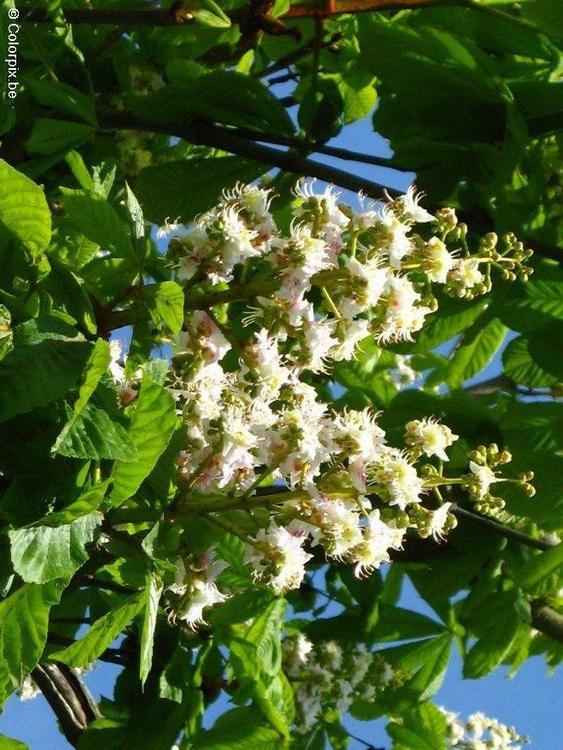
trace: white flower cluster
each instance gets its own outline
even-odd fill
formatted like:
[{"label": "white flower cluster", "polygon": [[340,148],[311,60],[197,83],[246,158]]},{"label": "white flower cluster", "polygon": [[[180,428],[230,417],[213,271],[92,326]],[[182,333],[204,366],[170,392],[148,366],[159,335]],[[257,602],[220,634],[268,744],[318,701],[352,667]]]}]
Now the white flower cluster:
[{"label": "white flower cluster", "polygon": [[448,737],[452,748],[459,750],[521,750],[523,744],[528,742],[527,738],[519,735],[513,727],[506,726],[495,719],[490,718],[479,712],[470,716],[465,723],[459,719],[459,715],[440,707],[448,726]]},{"label": "white flower cluster", "polygon": [[[508,251],[499,254],[490,234],[478,256],[470,256],[466,241],[466,229],[450,209],[434,216],[420,206],[413,187],[402,197],[386,203],[372,203],[362,199],[359,211],[339,203],[339,194],[329,187],[321,195],[314,192],[312,183],[301,182],[297,189],[293,220],[287,235],[278,229],[270,209],[270,192],[254,185],[240,186],[225,194],[218,206],[202,216],[191,228],[171,240],[169,253],[175,263],[178,278],[192,284],[204,280],[213,284],[235,284],[244,298],[243,286],[253,304],[248,320],[259,321],[282,341],[292,343],[285,353],[298,367],[322,373],[331,361],[351,358],[361,340],[373,335],[379,342],[411,340],[437,305],[430,286],[437,283],[456,296],[470,296],[490,290],[490,266],[520,270],[527,253],[511,236]],[[173,232],[179,228],[175,223],[168,228]]]},{"label": "white flower cluster", "polygon": [[[256,576],[280,593],[299,586],[311,555],[305,548],[321,544],[329,558],[355,563],[358,577],[369,573],[390,559],[390,550],[400,550],[408,526],[415,526],[424,534],[439,537],[455,524],[447,503],[435,512],[419,507],[426,486],[415,465],[417,460],[436,456],[447,461],[446,450],[457,438],[448,427],[430,419],[412,422],[407,426],[406,441],[409,447],[402,451],[387,444],[385,433],[370,410],[334,412],[319,399],[316,389],[299,379],[299,370],[287,363],[279,349],[279,341],[262,329],[241,354],[242,368],[228,373],[218,362],[229,352],[229,343],[207,312],[194,312],[182,337],[183,356],[188,355],[190,375],[185,383],[178,382],[174,390],[187,432],[187,447],[179,456],[180,479],[187,487],[213,494],[219,492],[248,496],[262,479],[279,480],[292,489],[272,520],[248,545],[247,560],[254,568]],[[376,493],[382,501],[382,509],[372,509],[367,493]]]},{"label": "white flower cluster", "polygon": [[[246,544],[246,562],[252,566],[255,578],[271,586],[279,595],[300,585],[315,546],[331,559],[354,564],[357,577],[370,574],[402,547],[408,528],[440,541],[456,522],[449,503],[443,503],[437,487],[448,483],[441,473],[449,448],[457,438],[448,427],[431,418],[412,421],[406,427],[404,449],[390,446],[375,414],[368,410],[337,410],[323,401],[320,375],[330,360],[352,357],[357,342],[371,333],[381,340],[410,338],[434,306],[428,287],[429,282],[449,283],[450,270],[460,267],[444,239],[462,236],[452,211],[437,219],[420,207],[414,191],[381,206],[363,201],[360,212],[339,204],[337,194],[330,189],[317,196],[306,183],[298,189],[289,237],[282,236],[271,214],[269,192],[256,186],[237,187],[188,231],[171,242],[179,277],[186,281],[187,316],[177,341],[172,390],[186,429],[186,445],[178,459],[180,488],[209,500],[206,510],[213,513],[215,498],[231,498],[239,509],[250,499],[273,510],[255,522],[255,532],[239,534]],[[176,593],[186,598],[192,589],[197,602],[203,601],[193,564],[188,566]],[[473,474],[456,480],[478,493],[481,480],[484,494],[495,477]],[[273,484],[286,491],[263,500],[256,496]],[[437,231],[426,240],[413,232],[416,223]],[[185,619],[192,624],[202,620],[199,603]],[[220,594],[211,587],[206,607]],[[232,302],[236,312],[226,311],[222,302]],[[245,320],[250,301],[255,307]]]},{"label": "white flower cluster", "polygon": [[403,679],[378,653],[369,652],[362,644],[355,646],[350,652],[344,651],[336,641],[329,641],[313,644],[302,632],[294,637],[286,638],[283,643],[284,670],[295,685],[296,715],[295,724],[299,733],[305,733],[312,729],[324,715],[335,711],[345,713],[353,702],[358,699],[372,703],[383,690],[391,685],[398,687]]}]

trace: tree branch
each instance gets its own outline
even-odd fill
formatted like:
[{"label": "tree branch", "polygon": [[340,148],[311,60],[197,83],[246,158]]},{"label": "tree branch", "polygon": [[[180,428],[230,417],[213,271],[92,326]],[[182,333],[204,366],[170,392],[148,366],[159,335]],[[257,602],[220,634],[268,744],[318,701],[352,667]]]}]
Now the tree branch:
[{"label": "tree branch", "polygon": [[563,616],[540,600],[533,600],[531,603],[532,625],[535,629],[543,633],[553,639],[563,644]]},{"label": "tree branch", "polygon": [[303,151],[308,151],[333,157],[338,159],[389,168],[398,171],[405,171],[393,165],[390,158],[377,156],[353,151],[348,149],[312,142],[307,142],[298,137],[291,137],[268,133],[262,133],[246,128],[235,128],[224,131],[252,141],[285,146]]},{"label": "tree branch", "polygon": [[541,550],[548,550],[554,545],[543,540],[535,538],[504,525],[494,520],[485,517],[454,504],[450,508],[451,513],[459,519],[464,519],[493,533],[515,541],[526,546]]},{"label": "tree branch", "polygon": [[350,172],[317,162],[292,152],[273,149],[242,137],[226,129],[218,127],[208,122],[193,122],[187,125],[151,123],[141,120],[131,113],[121,112],[110,112],[101,110],[99,117],[101,128],[109,131],[122,130],[129,130],[147,132],[157,132],[182,139],[195,145],[206,146],[219,149],[268,166],[278,168],[299,175],[311,176],[356,192],[363,192],[370,197],[379,199],[384,190],[394,197],[401,193],[387,185],[359,177]]},{"label": "tree branch", "polygon": [[70,744],[76,747],[84,730],[99,714],[94,700],[83,682],[78,675],[67,667],[61,665],[51,664],[46,665],[38,664],[33,670],[31,675],[57,717],[61,730]]}]

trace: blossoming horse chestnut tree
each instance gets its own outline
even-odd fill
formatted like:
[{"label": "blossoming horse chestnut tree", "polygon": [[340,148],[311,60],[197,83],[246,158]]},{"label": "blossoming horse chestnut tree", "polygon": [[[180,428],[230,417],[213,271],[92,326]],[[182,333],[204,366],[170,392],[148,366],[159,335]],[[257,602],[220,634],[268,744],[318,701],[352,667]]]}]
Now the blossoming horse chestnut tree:
[{"label": "blossoming horse chestnut tree", "polygon": [[[2,5],[2,34],[19,33],[18,99],[5,102],[0,121],[0,699],[43,691],[69,744],[82,749],[223,750],[347,748],[346,715],[368,721],[384,716],[393,750],[517,750],[527,739],[476,708],[471,716],[431,703],[446,674],[452,648],[460,650],[466,679],[478,679],[503,666],[515,673],[530,655],[542,654],[552,670],[563,655],[561,437],[563,275],[557,263],[561,249],[560,72],[563,27],[556,0],[524,0],[514,7],[490,1],[383,0],[179,2],[39,2],[17,6],[10,0]],[[376,155],[368,138],[362,153],[329,144],[344,127],[369,116],[394,149],[390,160]],[[81,675],[98,659],[121,667],[113,696],[96,704]],[[379,166],[378,175],[414,171],[417,184],[400,193],[363,175]],[[408,579],[434,616],[406,609],[400,595]],[[206,720],[206,708],[219,699],[226,712],[213,724]],[[2,748],[22,748],[21,741],[1,737]]]}]

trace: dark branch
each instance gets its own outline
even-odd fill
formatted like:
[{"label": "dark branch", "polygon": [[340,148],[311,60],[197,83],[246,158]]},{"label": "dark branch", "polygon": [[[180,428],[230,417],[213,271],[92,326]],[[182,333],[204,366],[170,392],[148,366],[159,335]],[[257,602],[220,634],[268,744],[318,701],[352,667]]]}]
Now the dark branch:
[{"label": "dark branch", "polygon": [[359,177],[350,172],[319,163],[295,153],[270,148],[244,138],[232,132],[207,122],[194,122],[187,125],[148,123],[135,117],[132,113],[101,111],[99,115],[101,127],[109,131],[126,130],[163,133],[172,137],[181,138],[190,143],[219,149],[265,165],[270,168],[279,168],[294,174],[311,176],[356,192],[362,191],[371,198],[380,198],[384,189],[391,195],[399,195],[398,191],[386,185]]},{"label": "dark branch", "polygon": [[542,550],[550,549],[553,545],[551,543],[535,538],[511,528],[491,519],[485,517],[452,503],[450,510],[458,519],[464,519],[493,533],[515,541],[526,546]]},{"label": "dark branch", "polygon": [[82,734],[90,722],[99,716],[95,702],[84,684],[77,674],[68,668],[53,664],[46,665],[38,664],[31,673],[33,679],[47,700],[58,720],[62,732],[70,744],[77,747]]},{"label": "dark branch", "polygon": [[563,644],[563,616],[543,602],[539,600],[533,600],[531,603],[532,625],[533,627],[551,638]]}]

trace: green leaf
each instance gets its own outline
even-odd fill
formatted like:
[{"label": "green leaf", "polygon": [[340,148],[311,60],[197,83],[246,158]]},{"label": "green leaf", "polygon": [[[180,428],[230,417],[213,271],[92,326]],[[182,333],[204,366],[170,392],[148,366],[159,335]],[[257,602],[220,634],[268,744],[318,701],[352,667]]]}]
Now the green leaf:
[{"label": "green leaf", "polygon": [[85,491],[75,500],[61,510],[49,514],[38,521],[32,524],[32,526],[52,526],[52,527],[70,524],[77,519],[92,513],[98,509],[102,502],[111,480],[106,480]]},{"label": "green leaf", "polygon": [[145,235],[145,229],[143,213],[141,207],[127,182],[125,182],[127,207],[133,224],[134,236],[136,240],[142,239]]},{"label": "green leaf", "polygon": [[[521,335],[511,341],[508,345],[503,353],[503,362],[505,374],[512,379],[515,383],[532,388],[537,388],[546,387],[554,384],[558,381],[556,377],[543,369],[533,358],[530,351],[531,343],[529,339]],[[542,335],[540,344],[538,345],[543,345],[544,338]],[[548,342],[546,348],[550,345]]]},{"label": "green leaf", "polygon": [[554,454],[558,452],[563,444],[563,405],[555,403],[515,403],[510,404],[500,420],[500,425],[510,450],[528,456],[532,453],[550,452]]},{"label": "green leaf", "polygon": [[474,679],[482,677],[488,674],[500,664],[509,652],[518,634],[522,621],[515,605],[516,592],[508,592],[504,594],[496,594],[493,605],[489,600],[487,628],[481,638],[474,644],[466,655],[464,661],[463,673],[464,677]]},{"label": "green leaf", "polygon": [[387,725],[387,731],[393,740],[393,750],[445,750],[449,745],[447,741],[447,721],[443,713],[436,707],[428,702],[415,707],[402,715],[400,723],[393,722]]},{"label": "green leaf", "polygon": [[11,326],[11,315],[9,310],[4,305],[0,305],[0,359],[2,359],[8,352],[12,350],[13,344],[13,332]]},{"label": "green leaf", "polygon": [[58,260],[51,256],[49,261],[51,266],[51,270],[48,276],[43,281],[43,288],[57,300],[58,305],[78,322],[84,331],[89,334],[95,334],[97,330],[97,324],[94,310],[83,281],[76,276],[71,270]]},{"label": "green leaf", "polygon": [[416,350],[421,352],[430,350],[458,335],[471,326],[487,306],[487,301],[479,298],[473,301],[459,300],[442,296],[439,300],[439,307],[436,313],[428,317],[425,325],[416,338]]},{"label": "green leaf", "polygon": [[140,661],[139,665],[141,684],[144,685],[151,669],[153,656],[154,638],[159,602],[163,590],[163,586],[159,576],[155,573],[151,573],[147,578],[147,583],[145,591],[145,600],[140,649]]},{"label": "green leaf", "polygon": [[546,33],[557,35],[563,38],[563,8],[558,0],[524,0],[521,7],[522,12],[525,18],[535,24]]},{"label": "green leaf", "polygon": [[[75,116],[96,127],[96,117],[95,108],[92,100],[73,87],[60,81],[42,80],[25,76],[24,81],[26,86],[37,101],[44,106],[56,109]],[[59,127],[63,130],[66,123],[61,122]]]},{"label": "green leaf", "polygon": [[29,750],[28,745],[18,740],[8,737],[4,735],[0,735],[0,750]]},{"label": "green leaf", "polygon": [[134,105],[139,115],[153,121],[177,122],[191,119],[202,120],[210,120],[227,125],[252,128],[260,131],[290,135],[294,132],[293,123],[285,108],[261,81],[238,72],[225,70],[216,70],[189,78],[184,78],[180,84],[168,84],[152,95],[135,98]]},{"label": "green leaf", "polygon": [[164,322],[172,334],[178,333],[181,329],[184,319],[184,294],[182,289],[175,281],[166,281],[158,284],[148,285],[143,288],[143,295],[146,299],[149,312],[155,323]]},{"label": "green leaf", "polygon": [[85,368],[77,399],[74,405],[72,415],[61,431],[52,449],[52,453],[57,453],[59,445],[65,441],[74,424],[86,406],[90,398],[94,392],[102,376],[107,370],[109,366],[111,358],[111,354],[109,344],[102,339],[98,339],[95,344]]},{"label": "green leaf", "polygon": [[177,419],[173,397],[165,388],[153,382],[148,375],[144,373],[134,416],[128,435],[137,450],[137,460],[133,465],[117,461],[113,473],[113,490],[111,494],[112,505],[119,505],[135,494],[143,481],[151,472],[160,456],[164,451],[177,425]]},{"label": "green leaf", "polygon": [[261,615],[256,618],[245,635],[245,639],[256,646],[258,659],[264,673],[271,676],[275,676],[279,673],[281,666],[281,632],[286,605],[285,599],[276,599],[269,604]]},{"label": "green leaf", "polygon": [[212,208],[222,191],[233,187],[238,181],[251,182],[265,172],[264,165],[231,156],[218,158],[198,157],[148,167],[141,171],[136,187],[137,195],[147,218],[158,224],[164,224],[166,218],[177,217],[185,224],[189,224],[197,215]]},{"label": "green leaf", "polygon": [[420,638],[443,633],[444,628],[442,624],[418,612],[413,611],[381,603],[379,607],[379,618],[376,626],[370,635],[375,642],[386,641],[395,641]]},{"label": "green leaf", "polygon": [[27,412],[61,398],[70,390],[76,386],[84,366],[91,351],[91,345],[85,342],[47,340],[32,346],[25,345],[17,347],[0,361],[0,421],[5,421],[18,414]]},{"label": "green leaf", "polygon": [[102,460],[102,459],[117,460],[129,463],[136,460],[138,455],[137,449],[126,428],[116,421],[104,410],[88,402],[77,417],[73,418],[71,413],[67,425],[71,425],[68,429],[64,428],[64,436],[60,435],[52,450],[60,455],[72,458]]},{"label": "green leaf", "polygon": [[199,0],[203,8],[195,8],[192,12],[196,23],[213,28],[228,28],[232,25],[230,19],[213,0]]},{"label": "green leaf", "polygon": [[70,151],[78,148],[96,132],[95,126],[69,121],[64,121],[45,118],[39,118],[35,120],[29,139],[25,143],[30,154],[51,155],[59,154],[63,155]]},{"label": "green leaf", "polygon": [[237,708],[223,715],[210,730],[199,733],[193,744],[193,750],[258,750],[280,750],[280,735],[273,729],[260,725],[260,715],[251,709],[243,708]]},{"label": "green leaf", "polygon": [[51,236],[51,214],[43,190],[30,179],[16,170],[6,162],[0,159],[0,225],[2,225],[31,251],[34,256],[38,256],[48,246]]},{"label": "green leaf", "polygon": [[473,377],[486,367],[502,343],[508,329],[497,319],[490,320],[487,311],[478,318],[462,337],[444,368],[436,371],[432,379],[432,385],[436,385],[438,381],[447,382],[450,387],[455,388],[461,387],[465,381]]},{"label": "green leaf", "polygon": [[2,705],[11,692],[17,687],[36,665],[42,653],[46,641],[50,608],[59,601],[62,590],[61,581],[54,581],[44,585],[26,584],[0,602],[0,705]]},{"label": "green leaf", "polygon": [[36,526],[9,531],[12,561],[15,571],[28,583],[44,583],[59,578],[69,580],[77,569],[89,558],[84,546],[93,540],[95,530],[102,520],[101,513],[92,513],[80,517],[68,524],[59,526]]},{"label": "green leaf", "polygon": [[517,580],[518,584],[522,589],[527,590],[533,588],[545,578],[549,577],[553,573],[563,571],[563,544],[561,542],[551,549],[545,551],[540,554],[533,557],[520,569]]},{"label": "green leaf", "polygon": [[76,151],[69,151],[65,157],[65,161],[79,184],[84,189],[94,191],[95,187],[94,181],[87,168],[81,155]]},{"label": "green leaf", "polygon": [[103,249],[114,252],[117,256],[136,260],[136,256],[128,230],[125,223],[119,216],[115,210],[100,194],[84,190],[72,190],[65,188],[61,188],[65,212],[65,217],[76,230],[98,245]]},{"label": "green leaf", "polygon": [[129,598],[125,603],[106,613],[92,625],[85,635],[63,650],[52,652],[50,656],[52,660],[60,661],[72,667],[84,667],[90,664],[102,654],[144,607],[146,599],[146,595],[144,591]]},{"label": "green leaf", "polygon": [[506,325],[510,328],[521,333],[527,333],[538,330],[550,323],[555,319],[563,320],[563,272],[558,263],[545,260],[536,264],[533,276],[525,283],[514,284],[505,298],[493,302],[493,312]]}]

